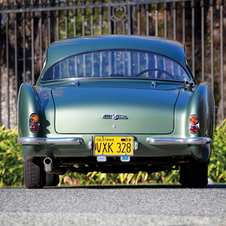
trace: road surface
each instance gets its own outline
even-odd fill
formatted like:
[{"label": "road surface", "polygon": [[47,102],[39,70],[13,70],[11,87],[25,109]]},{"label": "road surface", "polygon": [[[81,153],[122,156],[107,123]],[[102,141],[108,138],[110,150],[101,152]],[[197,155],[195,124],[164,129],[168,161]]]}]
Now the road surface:
[{"label": "road surface", "polygon": [[13,188],[4,188],[0,189],[0,226],[11,225],[52,225],[56,226],[69,225],[115,225],[206,225],[226,225],[226,185],[210,185],[203,189],[185,189],[178,185],[166,186],[145,185],[141,186],[109,186],[97,187],[64,187],[37,189]]}]

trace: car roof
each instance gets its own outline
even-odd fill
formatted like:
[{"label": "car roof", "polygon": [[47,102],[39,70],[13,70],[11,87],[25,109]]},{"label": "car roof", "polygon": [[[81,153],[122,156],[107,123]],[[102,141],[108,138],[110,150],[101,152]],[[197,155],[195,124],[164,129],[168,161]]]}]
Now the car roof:
[{"label": "car roof", "polygon": [[75,38],[66,39],[54,42],[50,46],[47,51],[46,62],[45,68],[42,73],[44,73],[52,64],[61,59],[74,54],[84,52],[105,49],[126,49],[147,51],[157,53],[168,57],[173,59],[187,69],[187,66],[185,62],[185,55],[183,45],[176,41],[163,38],[148,36],[119,35],[108,35],[104,36],[86,36]]}]

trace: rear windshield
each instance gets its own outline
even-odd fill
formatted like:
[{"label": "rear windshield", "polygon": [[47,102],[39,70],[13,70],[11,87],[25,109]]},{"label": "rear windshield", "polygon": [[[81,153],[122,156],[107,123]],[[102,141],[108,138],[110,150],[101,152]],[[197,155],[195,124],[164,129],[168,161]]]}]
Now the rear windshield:
[{"label": "rear windshield", "polygon": [[189,76],[181,66],[173,60],[161,55],[154,53],[146,52],[142,51],[126,50],[104,50],[102,51],[88,52],[75,55],[65,58],[57,62],[49,68],[40,81],[46,82],[71,79],[74,78],[109,78],[113,77],[126,78],[137,78],[169,80],[182,81],[185,79],[189,80]]}]

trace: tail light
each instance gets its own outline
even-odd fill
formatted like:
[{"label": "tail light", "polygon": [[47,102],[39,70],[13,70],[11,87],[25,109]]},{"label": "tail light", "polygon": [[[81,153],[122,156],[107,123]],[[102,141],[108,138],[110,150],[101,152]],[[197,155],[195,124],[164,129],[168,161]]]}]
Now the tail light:
[{"label": "tail light", "polygon": [[30,127],[31,132],[37,132],[39,130],[39,126],[36,124],[32,124]]},{"label": "tail light", "polygon": [[39,129],[39,123],[38,125],[39,121],[39,116],[36,114],[31,114],[30,117],[30,131],[33,132],[37,132]]},{"label": "tail light", "polygon": [[190,133],[194,134],[198,133],[199,130],[198,126],[194,125],[193,124],[190,128]]},{"label": "tail light", "polygon": [[30,121],[33,123],[38,123],[39,121],[39,116],[36,114],[32,114],[30,117]]},{"label": "tail light", "polygon": [[189,120],[192,125],[196,125],[199,121],[198,117],[195,115],[191,115]]},{"label": "tail light", "polygon": [[197,116],[195,115],[191,115],[189,120],[191,124],[190,128],[189,129],[191,134],[195,134],[199,132],[199,128],[197,124],[199,123],[199,120]]}]

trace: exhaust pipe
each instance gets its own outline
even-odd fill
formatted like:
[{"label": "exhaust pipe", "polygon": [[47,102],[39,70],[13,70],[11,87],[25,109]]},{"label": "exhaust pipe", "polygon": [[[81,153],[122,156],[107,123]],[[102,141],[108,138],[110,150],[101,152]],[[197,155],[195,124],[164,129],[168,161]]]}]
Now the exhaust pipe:
[{"label": "exhaust pipe", "polygon": [[66,170],[66,167],[62,167],[58,168],[60,167],[57,168],[53,167],[53,160],[49,157],[47,157],[43,160],[44,164],[44,169],[47,174],[57,174],[61,175],[65,174]]},{"label": "exhaust pipe", "polygon": [[44,160],[44,169],[46,173],[51,172],[53,169],[52,159],[50,157],[46,157]]}]

